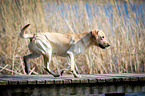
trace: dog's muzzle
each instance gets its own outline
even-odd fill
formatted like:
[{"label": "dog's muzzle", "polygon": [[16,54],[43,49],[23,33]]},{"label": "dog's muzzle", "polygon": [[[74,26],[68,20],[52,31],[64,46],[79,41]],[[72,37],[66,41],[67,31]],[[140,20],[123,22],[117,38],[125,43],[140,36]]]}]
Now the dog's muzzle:
[{"label": "dog's muzzle", "polygon": [[105,49],[105,48],[110,46],[109,42],[106,46],[104,46],[100,44],[99,43],[99,47],[103,48],[101,49]]}]

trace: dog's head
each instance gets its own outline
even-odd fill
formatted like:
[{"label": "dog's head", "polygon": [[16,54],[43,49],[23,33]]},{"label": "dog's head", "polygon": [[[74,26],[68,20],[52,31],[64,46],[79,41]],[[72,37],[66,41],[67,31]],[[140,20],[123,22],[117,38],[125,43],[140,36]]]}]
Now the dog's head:
[{"label": "dog's head", "polygon": [[105,48],[110,46],[109,42],[105,40],[105,33],[104,35],[103,31],[99,30],[92,30],[91,33],[92,31],[92,35],[95,46],[96,45],[103,49],[105,49]]}]

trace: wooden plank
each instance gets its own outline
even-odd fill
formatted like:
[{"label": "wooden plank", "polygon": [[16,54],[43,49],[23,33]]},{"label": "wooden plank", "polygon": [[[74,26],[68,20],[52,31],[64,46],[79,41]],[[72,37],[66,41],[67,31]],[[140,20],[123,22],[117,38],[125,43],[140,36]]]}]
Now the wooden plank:
[{"label": "wooden plank", "polygon": [[[85,93],[93,94],[110,93],[133,92],[145,92],[145,76],[144,74],[124,73],[122,74],[94,74],[82,75],[82,77],[80,78],[74,78],[73,75],[66,75],[59,77],[54,77],[50,75],[19,75],[13,76],[9,75],[5,76],[0,76],[0,86],[2,90],[3,86],[8,85],[4,88],[7,88],[7,90],[11,90],[11,92],[15,91],[16,92],[22,91],[25,92],[26,90],[30,91],[32,90],[36,92],[34,93],[41,93],[42,90],[48,94],[59,95],[66,94],[68,93],[72,95],[73,94],[74,96],[74,93],[80,95],[78,94],[82,94],[86,95]],[[15,86],[17,85],[27,85],[26,86],[19,87]],[[31,86],[32,85],[36,85],[34,86],[31,87]],[[42,85],[41,87],[37,85]],[[52,94],[54,93],[58,93],[58,94]],[[15,87],[15,89],[12,88]],[[44,87],[42,86],[45,85]],[[45,87],[48,86],[47,88]],[[35,87],[34,89],[32,88]],[[59,94],[60,93],[61,91],[61,94]],[[28,85],[30,86],[27,86]]]},{"label": "wooden plank", "polygon": [[145,77],[139,77],[139,79],[138,77],[139,81],[145,81]]},{"label": "wooden plank", "polygon": [[98,81],[96,82],[101,83],[105,83],[106,79],[104,78],[100,78],[96,80]]},{"label": "wooden plank", "polygon": [[46,83],[44,84],[54,84],[54,80],[45,80]]},{"label": "wooden plank", "polygon": [[41,84],[66,84],[83,83],[101,83],[122,82],[128,82],[141,81],[145,81],[145,74],[131,73],[123,73],[121,74],[94,74],[82,75],[82,77],[80,78],[74,78],[73,75],[66,75],[59,77],[54,77],[51,75],[18,75],[12,76],[10,75],[0,76],[0,85],[25,85],[34,84],[32,85]]},{"label": "wooden plank", "polygon": [[37,84],[46,84],[45,80],[37,80]]},{"label": "wooden plank", "polygon": [[88,83],[88,79],[84,78],[86,79],[80,79],[80,83]]},{"label": "wooden plank", "polygon": [[123,82],[123,78],[125,77],[121,78],[113,78],[113,82]]},{"label": "wooden plank", "polygon": [[139,81],[139,77],[134,77],[130,79],[132,80],[130,81]]},{"label": "wooden plank", "polygon": [[0,85],[8,85],[8,81],[0,81]]},{"label": "wooden plank", "polygon": [[115,81],[111,78],[107,78],[106,77],[105,82],[110,83],[108,82],[113,82]]},{"label": "wooden plank", "polygon": [[16,81],[12,80],[14,81],[8,81],[8,85],[19,85],[18,81],[19,82],[20,81],[14,80]]},{"label": "wooden plank", "polygon": [[28,83],[28,81],[26,80],[19,80],[19,85],[27,85]]},{"label": "wooden plank", "polygon": [[79,78],[74,78],[70,80],[72,81],[70,82],[75,83],[81,83],[81,82]]},{"label": "wooden plank", "polygon": [[88,81],[88,83],[97,83],[97,80],[92,78],[89,78]]},{"label": "wooden plank", "polygon": [[70,79],[65,79],[63,80],[64,84],[71,84],[72,82],[72,80]]},{"label": "wooden plank", "polygon": [[63,79],[54,79],[54,84],[64,84]]},{"label": "wooden plank", "polygon": [[124,82],[128,82],[132,80],[131,79],[130,77],[125,77],[127,78],[122,78]]},{"label": "wooden plank", "polygon": [[26,84],[31,85],[36,85],[37,84],[37,80],[33,80],[32,79],[28,80],[28,83]]}]

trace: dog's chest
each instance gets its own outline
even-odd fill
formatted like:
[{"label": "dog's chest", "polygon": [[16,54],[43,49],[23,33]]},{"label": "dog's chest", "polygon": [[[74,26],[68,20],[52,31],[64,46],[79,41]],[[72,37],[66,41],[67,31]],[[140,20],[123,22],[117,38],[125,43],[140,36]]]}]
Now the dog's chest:
[{"label": "dog's chest", "polygon": [[81,53],[85,50],[85,46],[81,43],[77,44],[79,43],[74,43],[76,44],[72,44],[72,45],[68,51],[70,51],[74,53],[74,55],[80,54]]}]

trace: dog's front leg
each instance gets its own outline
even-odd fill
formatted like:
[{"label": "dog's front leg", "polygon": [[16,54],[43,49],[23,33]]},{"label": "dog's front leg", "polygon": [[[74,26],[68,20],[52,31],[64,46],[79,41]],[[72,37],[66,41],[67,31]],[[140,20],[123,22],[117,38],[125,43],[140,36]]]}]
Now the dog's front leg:
[{"label": "dog's front leg", "polygon": [[70,63],[71,71],[75,78],[77,78],[82,77],[76,73],[75,68],[74,56],[73,52],[68,51],[67,54],[69,55],[70,59]]}]

